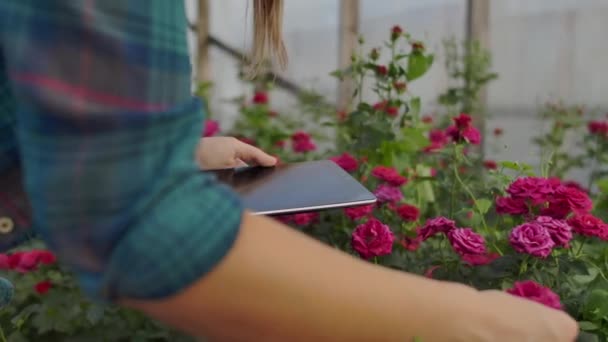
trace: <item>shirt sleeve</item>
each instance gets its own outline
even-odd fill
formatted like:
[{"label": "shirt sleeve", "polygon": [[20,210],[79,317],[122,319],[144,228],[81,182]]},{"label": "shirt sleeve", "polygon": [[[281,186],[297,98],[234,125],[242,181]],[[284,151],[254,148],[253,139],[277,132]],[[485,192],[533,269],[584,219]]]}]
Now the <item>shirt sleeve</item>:
[{"label": "shirt sleeve", "polygon": [[0,44],[17,105],[17,137],[27,193],[31,201],[34,229],[76,274],[84,291],[91,297],[101,300],[113,300],[120,297],[147,299],[161,298],[174,294],[209,272],[226,254],[233,244],[240,226],[243,209],[238,197],[209,174],[200,171],[194,160],[195,147],[199,140],[203,119],[201,102],[191,95],[191,71],[187,42],[187,23],[183,1],[149,0],[58,1],[2,0],[0,4]]}]

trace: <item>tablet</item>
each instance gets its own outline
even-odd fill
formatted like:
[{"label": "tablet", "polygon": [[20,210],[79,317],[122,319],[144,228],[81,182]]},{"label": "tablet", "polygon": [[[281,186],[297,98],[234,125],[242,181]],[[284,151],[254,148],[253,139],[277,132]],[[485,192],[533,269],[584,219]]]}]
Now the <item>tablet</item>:
[{"label": "tablet", "polygon": [[235,169],[211,171],[216,174],[219,181],[228,185],[238,193],[242,199],[246,208],[259,215],[281,215],[357,206],[376,203],[376,197],[349,174],[331,160],[277,165],[273,167],[250,167]]}]

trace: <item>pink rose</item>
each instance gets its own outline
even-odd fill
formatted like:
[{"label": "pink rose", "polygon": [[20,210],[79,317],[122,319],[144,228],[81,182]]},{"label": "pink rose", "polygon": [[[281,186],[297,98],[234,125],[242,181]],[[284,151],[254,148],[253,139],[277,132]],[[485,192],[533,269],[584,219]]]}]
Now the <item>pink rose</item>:
[{"label": "pink rose", "polygon": [[525,253],[538,257],[545,258],[551,253],[555,243],[554,243],[548,230],[538,223],[534,222],[529,222],[518,226],[513,229],[509,237],[509,240],[514,249],[518,252]]},{"label": "pink rose", "polygon": [[462,136],[465,140],[471,144],[476,145],[480,144],[481,140],[481,134],[478,129],[472,126],[466,128],[461,132]]},{"label": "pink rose", "polygon": [[394,203],[398,202],[403,199],[403,194],[400,188],[396,187],[386,184],[380,184],[374,192],[374,194],[377,198],[380,203]]},{"label": "pink rose", "polygon": [[56,262],[56,258],[54,254],[48,251],[44,250],[33,250],[29,251],[22,251],[13,253],[8,256],[8,264],[9,268],[18,272],[23,273],[29,272],[37,269],[40,264],[47,265],[52,264]]},{"label": "pink rose", "polygon": [[363,206],[359,206],[355,207],[347,208],[344,209],[345,215],[350,219],[354,221],[368,216],[373,212],[374,206],[375,205],[367,205]]},{"label": "pink rose", "polygon": [[481,255],[486,253],[485,239],[480,235],[476,233],[470,228],[459,228],[450,230],[447,234],[450,243],[455,251],[461,256],[466,255]]},{"label": "pink rose", "polygon": [[300,153],[304,153],[316,150],[316,145],[312,140],[310,135],[304,132],[299,131],[293,134],[291,138],[292,140],[292,147],[295,152]]},{"label": "pink rose", "polygon": [[599,237],[601,238],[607,234],[608,226],[600,219],[590,214],[584,214],[580,215],[577,215],[569,219],[568,222],[575,232],[579,234],[584,236],[595,237]]},{"label": "pink rose", "polygon": [[220,128],[218,122],[213,120],[206,120],[204,129],[203,134],[204,137],[210,137],[215,135],[219,132]]},{"label": "pink rose", "polygon": [[362,258],[367,259],[378,256],[391,254],[394,240],[394,236],[389,227],[376,219],[370,219],[369,221],[356,227],[352,235],[351,243],[354,250],[357,251]]},{"label": "pink rose", "polygon": [[455,222],[444,217],[439,217],[427,220],[424,226],[419,230],[418,234],[423,241],[439,233],[447,233],[452,230],[457,228]]},{"label": "pink rose", "polygon": [[489,264],[500,257],[499,254],[495,253],[491,253],[487,254],[470,254],[462,255],[462,260],[472,266],[480,266]]},{"label": "pink rose", "polygon": [[306,226],[312,223],[318,219],[319,215],[319,214],[315,212],[313,213],[301,213],[293,215],[293,220],[296,225],[302,226]]},{"label": "pink rose", "polygon": [[562,310],[562,304],[561,304],[559,296],[550,289],[539,284],[533,281],[523,281],[521,282],[516,282],[512,288],[507,290],[506,292],[515,296],[525,298],[558,310]]},{"label": "pink rose", "polygon": [[345,152],[341,155],[336,157],[330,158],[330,159],[343,169],[348,172],[353,172],[357,170],[358,168],[358,163],[356,159],[351,155],[350,154]]},{"label": "pink rose", "polygon": [[540,213],[542,215],[551,217],[557,219],[564,219],[570,214],[571,208],[567,201],[562,200],[557,198],[552,198],[549,202],[547,207],[541,208]]},{"label": "pink rose", "polygon": [[426,152],[434,152],[442,149],[448,142],[448,137],[444,131],[437,129],[432,129],[434,130],[430,130],[429,135],[430,145],[424,148],[425,153]]},{"label": "pink rose", "polygon": [[513,199],[528,200],[535,204],[540,204],[550,199],[554,192],[554,187],[552,183],[545,178],[535,177],[523,177],[517,179],[508,186],[507,191]]},{"label": "pink rose", "polygon": [[395,169],[391,167],[381,166],[376,166],[372,171],[373,176],[386,182],[393,186],[399,186],[404,185],[407,181],[407,179],[399,174]]},{"label": "pink rose", "polygon": [[498,197],[496,200],[496,210],[498,214],[519,215],[528,213],[529,209],[527,205],[524,200],[518,199],[514,199],[510,197]]},{"label": "pink rose", "polygon": [[563,247],[568,248],[573,236],[572,233],[572,227],[566,222],[562,220],[555,219],[551,217],[547,216],[538,216],[535,221],[546,229],[549,233],[555,245]]},{"label": "pink rose", "polygon": [[396,208],[395,210],[400,218],[407,222],[413,222],[417,221],[420,215],[420,210],[415,206],[407,204],[405,204]]}]

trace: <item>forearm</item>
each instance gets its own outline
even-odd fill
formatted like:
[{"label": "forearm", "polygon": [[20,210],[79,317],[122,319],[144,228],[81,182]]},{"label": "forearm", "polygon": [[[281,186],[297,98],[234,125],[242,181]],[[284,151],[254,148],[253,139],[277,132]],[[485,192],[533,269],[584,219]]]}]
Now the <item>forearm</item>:
[{"label": "forearm", "polygon": [[220,340],[251,340],[278,341],[309,340],[322,341],[388,340],[411,341],[416,335],[427,340],[436,340],[440,323],[453,324],[460,302],[466,303],[476,296],[474,291],[461,286],[442,283],[371,265],[334,250],[268,219],[246,215],[240,234],[230,253],[216,269],[180,294],[164,301],[124,301],[124,303],[192,334],[214,337]]}]

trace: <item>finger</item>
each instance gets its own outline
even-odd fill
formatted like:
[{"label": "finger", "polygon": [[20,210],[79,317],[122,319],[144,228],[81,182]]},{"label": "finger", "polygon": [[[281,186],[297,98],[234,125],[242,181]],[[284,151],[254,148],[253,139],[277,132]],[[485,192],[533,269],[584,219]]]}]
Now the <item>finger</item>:
[{"label": "finger", "polygon": [[245,167],[249,166],[248,164],[243,161],[239,159],[237,159],[236,164],[235,168],[236,167],[237,168],[241,167]]},{"label": "finger", "polygon": [[277,162],[276,158],[266,153],[260,149],[248,144],[239,141],[236,148],[236,157],[242,161],[248,164],[253,164],[263,166],[274,166]]}]

